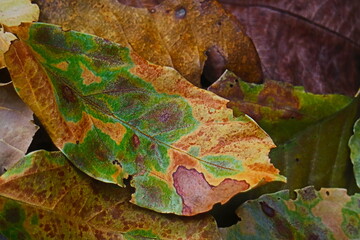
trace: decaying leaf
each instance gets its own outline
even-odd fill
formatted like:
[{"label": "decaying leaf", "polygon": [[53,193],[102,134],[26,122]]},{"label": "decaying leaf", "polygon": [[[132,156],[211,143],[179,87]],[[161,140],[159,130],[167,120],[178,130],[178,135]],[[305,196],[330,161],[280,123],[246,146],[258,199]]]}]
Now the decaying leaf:
[{"label": "decaying leaf", "polygon": [[280,144],[286,142],[297,133],[304,130],[305,128],[322,120],[336,113],[349,104],[353,99],[349,97],[335,94],[321,95],[314,94],[304,91],[304,87],[298,87],[272,80],[266,79],[264,84],[253,84],[244,82],[233,73],[228,70],[214,83],[207,89],[229,100],[228,107],[233,110],[235,117],[245,113],[254,119],[271,137],[276,144]]},{"label": "decaying leaf", "polygon": [[4,56],[4,54],[8,49],[10,45],[13,40],[17,39],[16,36],[11,33],[7,32],[4,32],[3,28],[0,25],[0,69],[5,67]]},{"label": "decaying leaf", "polygon": [[296,191],[298,197],[293,201],[289,196],[289,191],[285,190],[272,194],[268,194],[260,197],[259,199],[248,201],[238,208],[237,214],[241,220],[235,225],[228,228],[221,229],[224,240],[241,239],[248,240],[252,239],[263,240],[316,239],[334,239],[339,240],[360,239],[360,194],[356,194],[352,196],[348,196],[345,189],[329,188],[323,188],[318,192],[312,187],[307,187]]},{"label": "decaying leaf", "polygon": [[[217,2],[213,0],[202,1],[185,0],[181,1],[173,0],[165,0],[155,6],[144,5],[149,8],[137,8],[121,4],[121,1],[113,0],[105,0],[100,2],[96,0],[65,0],[55,1],[37,0],[41,10],[40,21],[60,25],[66,29],[76,30],[105,38],[131,48],[141,56],[149,61],[159,65],[174,67],[184,77],[196,85],[200,87],[200,78],[206,58],[211,58],[206,70],[206,74],[214,68],[218,70],[211,80],[216,80],[226,68],[230,69],[246,80],[252,82],[259,82],[262,78],[260,63],[257,53],[251,41],[243,32],[242,27],[235,18],[227,14]],[[207,74],[208,78],[212,74]]]},{"label": "decaying leaf", "polygon": [[2,24],[8,26],[17,26],[21,24],[19,23],[26,22],[30,22],[37,21],[39,17],[39,9],[37,5],[36,4],[32,4],[30,0],[1,0],[0,5],[0,25]]},{"label": "decaying leaf", "polygon": [[353,96],[356,92],[360,85],[359,57],[360,53],[360,21],[360,6],[357,1],[347,0],[327,0],[322,2],[297,0],[292,1],[284,0],[220,0],[228,11],[234,14],[241,23],[245,25],[246,32],[254,42],[260,57],[265,77],[304,86],[306,90],[316,93],[339,93]]},{"label": "decaying leaf", "polygon": [[360,119],[358,119],[355,123],[353,130],[354,134],[350,139],[349,142],[349,146],[351,150],[351,155],[350,155],[352,163],[353,163],[354,171],[355,178],[356,178],[357,185],[360,189]]},{"label": "decaying leaf", "polygon": [[133,239],[219,239],[219,234],[214,220],[208,215],[201,215],[191,218],[187,218],[171,215],[160,214],[152,211],[140,208],[128,202],[131,194],[129,188],[119,188],[114,185],[100,182],[93,179],[79,171],[71,164],[67,160],[61,152],[36,151],[26,156],[0,178],[0,237],[11,239]]},{"label": "decaying leaf", "polygon": [[234,114],[239,115],[245,113],[256,119],[258,123],[272,138],[278,146],[269,153],[272,162],[288,180],[286,184],[278,183],[269,184],[253,191],[243,194],[233,201],[240,202],[250,198],[256,198],[265,193],[274,192],[283,189],[297,189],[313,184],[316,188],[325,187],[346,187],[352,192],[357,190],[354,180],[350,158],[350,153],[347,144],[352,133],[352,127],[360,113],[360,106],[359,99],[338,95],[317,95],[304,92],[303,88],[266,80],[264,84],[260,85],[245,83],[228,71],[215,83],[209,89],[226,98],[230,99],[228,106],[234,109]]},{"label": "decaying leaf", "polygon": [[33,119],[33,113],[21,100],[16,93],[11,83],[4,86],[0,86],[0,175],[18,161],[24,156],[31,142],[34,135],[38,128],[32,121]]},{"label": "decaying leaf", "polygon": [[196,87],[187,81],[175,69],[154,65],[149,63],[127,48],[94,36],[71,31],[65,32],[55,25],[35,23],[13,29],[21,40],[14,42],[5,56],[6,62],[13,81],[20,96],[31,108],[43,124],[54,142],[77,167],[91,176],[103,181],[123,185],[123,178],[133,175],[132,184],[136,189],[131,202],[157,211],[188,215],[192,215],[209,210],[214,203],[227,201],[238,192],[246,191],[260,184],[284,179],[269,161],[268,153],[274,145],[270,138],[257,124],[247,117],[234,118],[231,110],[225,106],[228,101],[210,92]]}]

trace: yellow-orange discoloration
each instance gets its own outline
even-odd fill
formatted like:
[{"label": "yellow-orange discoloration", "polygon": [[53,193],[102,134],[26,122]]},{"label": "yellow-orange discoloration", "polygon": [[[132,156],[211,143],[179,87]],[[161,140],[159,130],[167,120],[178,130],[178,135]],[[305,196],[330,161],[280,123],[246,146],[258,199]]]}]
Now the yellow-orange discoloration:
[{"label": "yellow-orange discoloration", "polygon": [[[116,164],[117,171],[111,176],[113,180],[115,183],[119,183],[120,181],[118,179],[119,176],[123,178],[124,179],[128,178],[128,174],[124,172],[121,166],[117,165]],[[120,185],[120,186],[124,187],[125,185],[124,184]]]},{"label": "yellow-orange discoloration", "polygon": [[85,85],[89,85],[93,83],[100,83],[102,81],[101,77],[97,76],[90,70],[84,65],[81,62],[80,65],[81,70],[82,68],[82,72],[81,76]]},{"label": "yellow-orange discoloration", "polygon": [[69,64],[68,62],[64,61],[61,62],[56,64],[53,66],[61,70],[66,71],[67,71]]},{"label": "yellow-orange discoloration", "polygon": [[126,132],[126,129],[122,124],[118,123],[106,123],[93,117],[91,117],[91,119],[94,125],[104,133],[106,134],[113,140],[118,144],[120,144]]},{"label": "yellow-orange discoloration", "polygon": [[[78,141],[82,141],[87,132],[91,127],[91,123],[87,115],[84,113],[82,119],[76,123],[65,121],[65,120],[59,110],[54,95],[54,90],[48,78],[48,77],[39,63],[39,61],[28,46],[23,41],[16,41],[5,55],[5,59],[15,87],[18,89],[21,98],[26,99],[26,102],[29,103],[30,107],[43,124],[56,145],[61,149],[66,142],[76,143]],[[27,78],[27,82],[23,80]]]}]

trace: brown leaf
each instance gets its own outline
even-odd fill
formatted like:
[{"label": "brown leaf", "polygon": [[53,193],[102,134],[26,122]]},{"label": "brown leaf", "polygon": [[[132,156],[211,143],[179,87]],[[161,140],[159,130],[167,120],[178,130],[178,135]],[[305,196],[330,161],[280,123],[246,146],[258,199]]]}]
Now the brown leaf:
[{"label": "brown leaf", "polygon": [[190,218],[161,214],[135,206],[129,202],[131,193],[129,188],[119,188],[112,184],[108,184],[97,181],[79,171],[59,152],[36,151],[27,155],[17,164],[0,178],[0,237],[6,237],[10,239],[118,239],[126,240],[143,239],[210,239],[220,239],[219,233],[214,220],[211,216],[203,214]]},{"label": "brown leaf", "polygon": [[298,0],[294,1],[278,0],[256,0],[252,1],[246,0],[221,0],[226,9],[233,13],[246,28],[248,35],[252,38],[260,56],[265,77],[304,86],[306,90],[317,93],[338,93],[350,95],[354,95],[359,87],[360,83],[360,27],[360,5],[355,1],[328,0],[319,2]]},{"label": "brown leaf", "polygon": [[210,72],[216,72],[219,76],[211,76],[213,81],[219,77],[224,69],[228,68],[246,80],[252,82],[261,82],[262,74],[260,64],[256,51],[251,41],[243,32],[242,27],[233,17],[228,15],[216,1],[186,1],[167,0],[155,6],[157,2],[147,1],[142,1],[147,8],[136,8],[121,4],[120,1],[108,0],[99,2],[95,0],[87,1],[64,0],[53,2],[42,0],[37,0],[41,10],[40,21],[61,25],[65,29],[71,29],[96,35],[132,48],[144,58],[159,65],[175,67],[187,80],[200,87],[200,78],[207,56],[212,59],[209,63]]},{"label": "brown leaf", "polygon": [[0,175],[7,169],[9,168],[24,156],[32,140],[32,138],[38,128],[32,121],[33,119],[33,113],[27,106],[18,96],[13,88],[12,83],[4,86],[0,86]]}]

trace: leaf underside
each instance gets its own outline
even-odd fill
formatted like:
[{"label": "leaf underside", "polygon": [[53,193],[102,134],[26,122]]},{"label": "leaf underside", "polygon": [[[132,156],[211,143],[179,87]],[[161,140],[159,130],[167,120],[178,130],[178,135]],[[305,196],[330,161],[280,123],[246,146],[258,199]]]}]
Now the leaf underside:
[{"label": "leaf underside", "polygon": [[284,179],[269,162],[268,152],[274,146],[268,135],[255,123],[246,117],[234,118],[231,110],[226,107],[227,100],[221,98],[210,92],[197,88],[183,78],[174,69],[152,65],[127,48],[97,37],[72,31],[64,32],[58,26],[36,23],[12,29],[22,41],[15,41],[5,56],[7,66],[19,95],[30,106],[47,130],[55,145],[81,170],[99,180],[123,185],[123,178],[133,175],[132,184],[136,189],[131,201],[138,205],[162,212],[169,212],[185,215],[192,215],[209,210],[217,202],[224,203],[237,193],[248,190],[260,184]]}]

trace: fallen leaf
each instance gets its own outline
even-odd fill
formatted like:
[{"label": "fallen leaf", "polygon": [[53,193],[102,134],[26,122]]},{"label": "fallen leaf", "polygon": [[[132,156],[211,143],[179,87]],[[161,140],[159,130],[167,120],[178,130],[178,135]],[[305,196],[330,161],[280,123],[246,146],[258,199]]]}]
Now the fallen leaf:
[{"label": "fallen leaf", "polygon": [[1,26],[0,28],[0,69],[5,67],[4,54],[9,48],[10,45],[13,40],[17,39],[16,36],[11,33],[8,32],[4,32],[3,28]]},{"label": "fallen leaf", "polygon": [[353,137],[352,135],[349,141],[349,146],[351,151],[351,155],[350,155],[352,163],[353,163],[354,171],[355,178],[356,178],[357,185],[360,189],[360,119],[359,119],[355,122],[353,130],[354,134]]},{"label": "fallen leaf", "polygon": [[67,160],[61,152],[36,151],[26,156],[0,178],[0,237],[11,239],[216,239],[220,238],[215,222],[210,215],[201,215],[190,218],[161,214],[148,210],[140,208],[128,202],[131,194],[129,188],[119,188],[114,185],[100,182],[93,179],[79,171],[71,164]]},{"label": "fallen leaf", "polygon": [[23,22],[30,22],[37,21],[39,17],[39,9],[37,5],[36,4],[32,4],[30,0],[1,0],[0,5],[0,25],[13,26],[17,26],[21,24]]},{"label": "fallen leaf", "polygon": [[263,129],[267,132],[278,146],[270,151],[270,158],[275,167],[279,169],[281,174],[287,177],[287,183],[270,183],[248,192],[237,195],[224,208],[218,207],[214,214],[224,217],[230,218],[232,213],[227,209],[234,209],[241,203],[249,199],[257,198],[263,194],[274,192],[284,189],[293,190],[313,184],[316,188],[325,187],[345,187],[352,193],[359,190],[356,186],[350,158],[350,153],[347,144],[352,133],[352,128],[360,113],[360,106],[359,99],[338,95],[318,95],[305,92],[302,87],[297,87],[275,81],[267,80],[261,85],[245,83],[228,71],[208,89],[230,100],[227,105],[233,109],[236,117],[244,113],[254,118]]},{"label": "fallen leaf", "polygon": [[243,32],[242,27],[235,18],[227,14],[215,0],[199,1],[185,0],[181,1],[173,0],[166,0],[156,5],[152,4],[150,6],[144,3],[147,8],[137,8],[121,4],[121,1],[111,0],[100,1],[94,0],[87,1],[71,0],[52,1],[39,0],[35,1],[41,8],[40,21],[60,25],[64,28],[96,35],[110,40],[131,48],[141,56],[149,61],[159,65],[174,67],[184,77],[195,85],[200,86],[201,75],[206,59],[210,59],[204,72],[209,81],[215,81],[227,67],[246,80],[252,82],[259,82],[262,78],[262,73],[258,55],[251,41]]},{"label": "fallen leaf", "polygon": [[162,212],[169,212],[185,215],[192,215],[209,210],[217,202],[224,203],[237,193],[245,191],[270,181],[283,181],[284,179],[269,161],[268,154],[273,143],[267,134],[248,117],[234,118],[231,110],[226,107],[227,100],[221,98],[210,92],[196,87],[187,81],[174,69],[151,64],[127,48],[94,36],[71,31],[64,32],[58,26],[36,23],[13,29],[21,40],[14,42],[5,56],[6,63],[17,91],[44,125],[55,144],[78,168],[99,180],[123,185],[123,178],[133,175],[132,184],[136,189],[131,201],[138,205]]},{"label": "fallen leaf", "polygon": [[33,119],[33,113],[27,106],[18,96],[13,88],[12,84],[8,84],[4,86],[0,86],[0,175],[2,174],[24,156],[31,142],[34,135],[38,128],[32,121]]},{"label": "fallen leaf", "polygon": [[220,0],[225,8],[234,15],[246,27],[246,32],[253,41],[259,54],[265,77],[298,85],[304,86],[306,90],[316,93],[339,93],[353,96],[356,92],[360,85],[359,57],[360,53],[360,14],[360,5],[355,1],[328,0],[320,2],[296,0],[292,1],[280,0]]},{"label": "fallen leaf", "polygon": [[271,137],[277,145],[289,140],[297,133],[302,131],[307,127],[312,125],[336,113],[352,102],[353,98],[342,95],[333,94],[323,95],[313,94],[305,91],[303,87],[298,87],[285,83],[266,79],[264,84],[257,84],[247,83],[243,81],[230,71],[227,71],[215,82],[207,89],[231,101],[226,105],[233,110],[235,116],[240,116],[245,113],[254,119]]},{"label": "fallen leaf", "polygon": [[258,199],[249,201],[238,208],[237,214],[241,220],[237,224],[228,228],[220,229],[224,240],[238,239],[277,240],[300,239],[335,239],[339,240],[360,239],[360,194],[356,194],[352,196],[348,196],[345,189],[327,188],[323,188],[318,192],[312,187],[307,187],[296,191],[297,197],[294,201],[290,198],[288,190],[262,196]]}]

